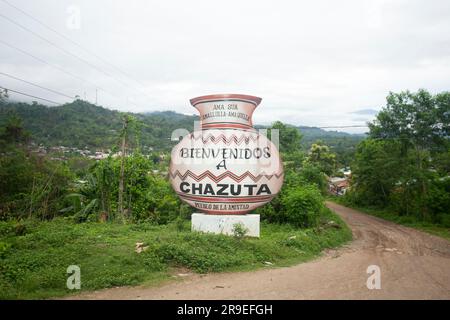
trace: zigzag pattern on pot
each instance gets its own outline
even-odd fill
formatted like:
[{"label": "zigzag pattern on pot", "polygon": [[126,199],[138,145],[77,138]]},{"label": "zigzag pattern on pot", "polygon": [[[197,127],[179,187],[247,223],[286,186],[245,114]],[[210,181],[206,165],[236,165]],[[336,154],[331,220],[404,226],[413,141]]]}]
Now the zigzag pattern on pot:
[{"label": "zigzag pattern on pot", "polygon": [[248,178],[252,179],[256,184],[261,178],[265,178],[269,180],[275,177],[278,179],[283,176],[283,173],[277,174],[271,174],[269,175],[264,172],[260,174],[255,176],[251,172],[247,171],[241,175],[237,175],[229,171],[224,172],[224,173],[217,176],[208,170],[198,175],[189,170],[182,174],[177,170],[173,173],[169,172],[169,174],[173,179],[178,176],[183,182],[188,176],[198,182],[202,181],[206,176],[216,183],[217,183],[224,179],[228,177],[238,183],[248,177]]},{"label": "zigzag pattern on pot", "polygon": [[233,142],[238,145],[242,144],[243,141],[244,143],[248,145],[251,141],[256,142],[258,141],[260,136],[258,135],[253,136],[251,134],[247,136],[248,135],[242,134],[239,138],[237,135],[233,134],[228,137],[230,138],[228,138],[223,134],[218,135],[217,137],[211,134],[208,134],[208,136],[204,137],[203,134],[198,134],[200,135],[196,136],[192,133],[189,135],[191,136],[191,140],[195,140],[196,141],[201,139],[203,143],[203,144],[207,144],[209,142],[216,144],[220,142],[222,142],[226,144],[226,145],[230,145]]}]

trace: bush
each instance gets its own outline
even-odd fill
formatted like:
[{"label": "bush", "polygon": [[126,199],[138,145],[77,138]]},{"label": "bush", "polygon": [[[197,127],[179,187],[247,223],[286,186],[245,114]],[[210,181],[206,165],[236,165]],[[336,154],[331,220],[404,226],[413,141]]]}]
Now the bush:
[{"label": "bush", "polygon": [[449,220],[450,212],[450,178],[445,178],[443,179],[435,179],[431,185],[426,200],[426,205],[430,210],[433,216],[432,217],[433,222],[443,223]]},{"label": "bush", "polygon": [[52,219],[63,206],[64,197],[67,191],[70,187],[70,183],[73,179],[73,176],[66,164],[40,157],[18,148],[13,148],[0,157],[0,219],[4,220],[28,217],[36,217],[42,219]]},{"label": "bush", "polygon": [[4,237],[9,236],[14,233],[14,221],[10,220],[11,221],[0,221],[0,237]]},{"label": "bush", "polygon": [[147,250],[142,253],[143,263],[147,271],[162,271],[166,269],[166,266],[162,258],[155,254],[155,252]]},{"label": "bush", "polygon": [[233,235],[235,238],[240,240],[241,239],[248,233],[248,229],[241,223],[237,223],[233,225],[233,230],[232,228]]},{"label": "bush", "polygon": [[291,224],[296,227],[313,227],[317,225],[322,210],[324,206],[323,203],[324,200],[317,186],[309,184],[290,186],[288,185],[284,186],[280,195],[274,199],[268,204],[256,210],[256,213],[261,214],[262,218],[267,221],[273,223],[286,223]]},{"label": "bush", "polygon": [[284,210],[283,214],[287,222],[299,227],[312,227],[317,225],[323,205],[323,199],[319,190],[314,186],[304,186],[288,192],[282,199]]},{"label": "bush", "polygon": [[307,183],[316,185],[319,190],[320,190],[322,194],[326,194],[326,193],[328,189],[328,185],[327,180],[324,173],[316,166],[310,164],[306,164],[302,169],[300,173],[302,180],[307,182]]},{"label": "bush", "polygon": [[175,226],[177,231],[180,232],[187,230],[186,224],[186,220],[184,219],[180,216],[178,216],[174,221]]},{"label": "bush", "polygon": [[11,247],[12,246],[8,243],[2,242],[0,242],[0,259],[2,259],[6,256],[8,252]]},{"label": "bush", "polygon": [[308,164],[303,167],[300,171],[290,169],[286,170],[283,187],[279,195],[266,205],[256,210],[261,216],[265,220],[272,223],[287,223],[297,227],[313,227],[317,225],[323,206],[324,199],[321,192],[326,190],[326,180],[324,175],[316,166]]},{"label": "bush", "polygon": [[[129,154],[125,161],[124,205],[131,221],[136,222],[141,222],[145,221],[157,224],[166,224],[174,220],[180,215],[187,215],[187,211],[185,207],[181,207],[181,202],[173,190],[168,180],[163,176],[158,173],[153,173],[154,165],[146,157],[139,153]],[[81,187],[79,193],[83,195],[86,203],[95,199],[97,199],[96,213],[103,212],[112,220],[118,209],[117,201],[119,192],[118,188],[119,184],[121,159],[109,157],[96,163],[90,168],[88,177],[85,179],[89,182]]]},{"label": "bush", "polygon": [[[215,272],[222,271],[229,267],[241,264],[243,257],[231,254],[236,251],[228,237],[224,236],[204,235],[198,235],[194,233],[185,236],[184,242],[175,241],[164,243],[155,249],[155,253],[167,263],[177,266],[184,266],[200,273]],[[223,251],[231,253],[224,256]]]}]

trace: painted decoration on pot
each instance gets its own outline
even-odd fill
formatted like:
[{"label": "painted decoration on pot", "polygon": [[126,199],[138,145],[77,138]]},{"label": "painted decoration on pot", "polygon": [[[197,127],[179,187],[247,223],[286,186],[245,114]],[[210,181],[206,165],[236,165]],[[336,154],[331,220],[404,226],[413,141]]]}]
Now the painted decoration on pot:
[{"label": "painted decoration on pot", "polygon": [[267,137],[253,128],[252,123],[252,115],[262,98],[239,94],[219,94],[198,97],[190,100],[191,104],[200,112],[200,129],[193,132],[184,137],[172,150],[169,174],[172,186],[181,199],[201,212],[212,214],[245,214],[254,209],[269,202],[279,192],[283,182],[283,168],[277,148]]}]

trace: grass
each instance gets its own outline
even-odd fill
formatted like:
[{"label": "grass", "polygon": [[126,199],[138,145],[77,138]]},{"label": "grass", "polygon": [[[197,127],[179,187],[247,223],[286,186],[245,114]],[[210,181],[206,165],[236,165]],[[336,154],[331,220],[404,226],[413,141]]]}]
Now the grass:
[{"label": "grass", "polygon": [[[286,266],[309,260],[319,255],[323,249],[339,246],[351,239],[351,232],[338,216],[326,209],[320,226],[313,229],[300,229],[290,226],[261,223],[261,238],[240,238],[191,232],[189,221],[172,223],[167,225],[157,226],[145,223],[124,225],[112,223],[86,223],[76,224],[67,219],[60,218],[47,222],[40,222],[29,220],[22,222],[0,222],[0,299],[40,299],[66,295],[75,293],[66,288],[67,275],[66,270],[69,265],[78,265],[81,270],[81,291],[89,291],[104,288],[129,285],[155,285],[172,278],[174,268],[183,267],[199,273],[253,270],[266,266],[265,262],[271,262],[275,266]],[[134,251],[136,242],[144,242],[148,249],[139,254]],[[330,220],[334,220],[337,224],[328,224]]]},{"label": "grass", "polygon": [[382,209],[374,207],[363,207],[349,204],[338,197],[330,197],[329,200],[333,201],[342,205],[350,207],[358,210],[365,213],[402,225],[413,228],[450,240],[450,228],[437,224],[425,221],[420,221],[417,217],[413,216],[400,216],[387,209]]}]

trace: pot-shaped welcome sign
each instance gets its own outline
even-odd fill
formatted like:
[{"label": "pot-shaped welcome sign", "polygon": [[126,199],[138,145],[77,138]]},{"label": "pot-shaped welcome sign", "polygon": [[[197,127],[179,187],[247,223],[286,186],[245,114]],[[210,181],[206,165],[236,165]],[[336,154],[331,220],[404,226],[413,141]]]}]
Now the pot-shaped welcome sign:
[{"label": "pot-shaped welcome sign", "polygon": [[193,132],[184,137],[172,150],[169,174],[172,186],[181,199],[201,212],[209,214],[244,214],[270,201],[280,190],[283,180],[283,168],[277,148],[270,140],[253,128],[252,123],[252,113],[262,100],[258,97],[239,94],[220,94],[197,97],[190,100],[191,104],[200,112],[200,129]]}]

